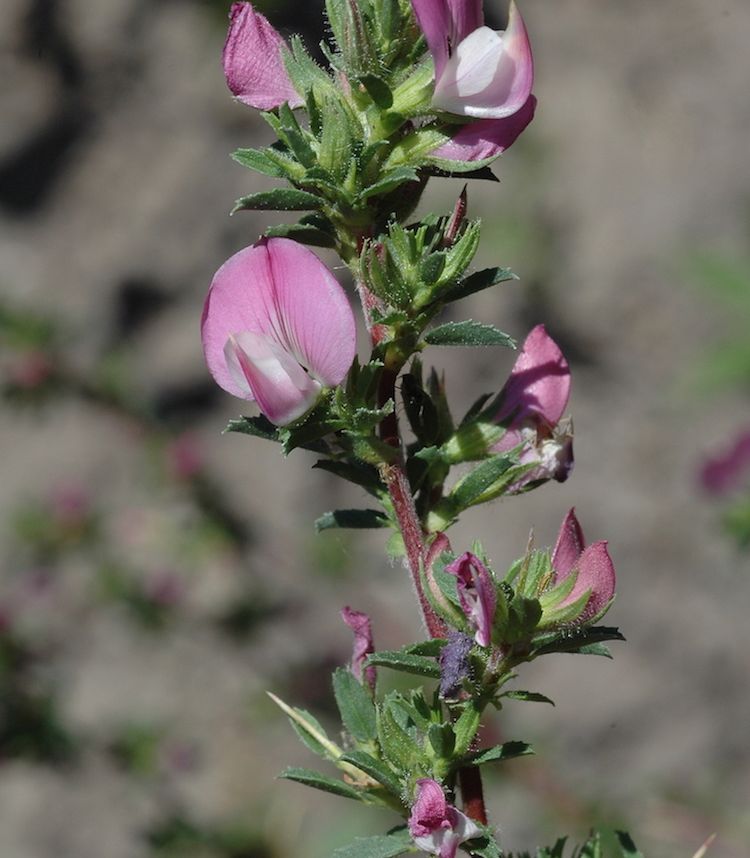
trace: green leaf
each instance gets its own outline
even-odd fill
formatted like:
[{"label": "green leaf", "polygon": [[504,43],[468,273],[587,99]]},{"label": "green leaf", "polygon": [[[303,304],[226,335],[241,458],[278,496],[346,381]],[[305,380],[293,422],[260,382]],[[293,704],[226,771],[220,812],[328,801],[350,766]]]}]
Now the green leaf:
[{"label": "green leaf", "polygon": [[491,748],[478,751],[471,754],[461,760],[461,765],[479,766],[493,762],[499,762],[527,755],[534,755],[533,748],[527,743],[520,741],[510,741]]},{"label": "green leaf", "polygon": [[452,725],[448,723],[440,724],[432,723],[428,729],[428,739],[437,757],[444,759],[450,759],[454,753],[456,737]]},{"label": "green leaf", "polygon": [[325,471],[361,487],[373,495],[379,497],[384,490],[377,468],[361,463],[322,459],[314,464],[313,468]]},{"label": "green leaf", "polygon": [[387,83],[377,76],[373,74],[366,74],[358,78],[365,88],[375,104],[383,110],[388,110],[393,104],[393,94]]},{"label": "green leaf", "polygon": [[371,695],[349,669],[339,668],[333,673],[333,688],[336,701],[344,726],[354,739],[363,743],[374,741],[377,737],[376,710]]},{"label": "green leaf", "polygon": [[267,440],[279,442],[278,432],[277,428],[265,416],[251,417],[243,417],[231,420],[230,421],[223,433],[239,433],[261,438]]},{"label": "green leaf", "polygon": [[[332,759],[331,749],[323,744],[316,736],[325,736],[325,730],[317,719],[310,713],[303,709],[295,707],[295,711],[300,717],[300,722],[290,717],[290,723],[301,742],[311,751],[315,754],[328,759]],[[306,724],[307,728],[302,726],[302,722]]]},{"label": "green leaf", "polygon": [[329,233],[310,225],[298,223],[296,224],[284,224],[272,226],[266,229],[265,235],[268,237],[280,237],[289,238],[302,244],[317,247],[331,248],[335,247],[335,238]]},{"label": "green leaf", "polygon": [[454,730],[456,738],[455,747],[455,752],[457,756],[465,755],[475,738],[480,724],[481,713],[472,701],[466,707],[454,725]]},{"label": "green leaf", "polygon": [[272,190],[259,192],[245,196],[237,200],[231,214],[245,210],[297,211],[320,210],[324,201],[319,197],[305,191],[291,188],[278,188]]},{"label": "green leaf", "polygon": [[528,702],[543,702],[555,706],[554,701],[542,694],[537,692],[531,692],[523,690],[512,690],[499,695],[505,698]]},{"label": "green leaf", "polygon": [[426,656],[411,654],[403,650],[397,651],[381,651],[368,655],[368,664],[373,666],[386,667],[402,672],[434,678],[440,678],[440,668],[438,663],[432,658]]},{"label": "green leaf", "polygon": [[[476,858],[503,858],[503,854],[500,849],[494,836],[488,834],[480,840],[472,841],[467,845],[470,854]],[[471,845],[476,842],[477,846]]]},{"label": "green leaf", "polygon": [[360,195],[360,199],[365,200],[391,192],[403,184],[410,181],[417,181],[418,175],[414,168],[402,167],[388,173],[376,183],[363,191]]},{"label": "green leaf", "polygon": [[408,654],[426,656],[439,657],[443,648],[448,642],[446,638],[435,638],[428,640],[408,645],[402,648],[402,651]]},{"label": "green leaf", "polygon": [[643,858],[643,856],[636,846],[630,835],[626,832],[617,830],[615,833],[619,843],[623,858]]},{"label": "green leaf", "polygon": [[510,336],[491,325],[487,325],[471,320],[459,322],[449,322],[430,331],[425,337],[425,341],[431,345],[479,347],[488,346],[502,346],[510,348],[516,348],[516,343]]},{"label": "green leaf", "polygon": [[232,153],[231,157],[238,163],[243,166],[262,174],[277,178],[284,178],[289,175],[275,160],[271,158],[262,150],[248,148],[246,149],[239,149]]},{"label": "green leaf", "polygon": [[450,494],[450,499],[459,511],[467,508],[515,464],[514,457],[506,454],[498,454],[484,461],[471,471],[456,484]]},{"label": "green leaf", "polygon": [[350,845],[336,849],[332,858],[394,858],[405,853],[418,851],[414,845],[407,831],[400,832],[387,835],[358,838]]},{"label": "green leaf", "polygon": [[443,301],[456,301],[501,283],[520,278],[509,269],[497,267],[486,269],[476,272],[462,280],[458,284],[441,295]]},{"label": "green leaf", "polygon": [[278,777],[290,780],[330,793],[358,801],[363,801],[364,797],[362,793],[343,782],[312,770],[296,767],[288,767]]},{"label": "green leaf", "polygon": [[378,738],[381,749],[386,759],[400,772],[409,772],[425,763],[424,754],[421,748],[417,746],[415,740],[400,722],[410,716],[399,706],[397,699],[389,695],[380,706],[378,714]]},{"label": "green leaf", "polygon": [[341,762],[347,762],[364,772],[379,783],[394,796],[401,796],[401,785],[397,776],[385,763],[362,751],[355,750],[347,753],[341,758]]},{"label": "green leaf", "polygon": [[318,533],[325,530],[334,528],[355,529],[366,529],[387,527],[389,523],[385,514],[378,510],[370,509],[346,509],[329,511],[315,521],[315,529]]}]

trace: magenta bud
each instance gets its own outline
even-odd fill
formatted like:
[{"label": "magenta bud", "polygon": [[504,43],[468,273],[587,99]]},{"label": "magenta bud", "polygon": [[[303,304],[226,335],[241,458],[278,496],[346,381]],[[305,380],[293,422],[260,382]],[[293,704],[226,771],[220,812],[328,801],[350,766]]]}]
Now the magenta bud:
[{"label": "magenta bud", "polygon": [[295,90],[283,63],[284,40],[263,15],[255,11],[250,2],[235,2],[230,9],[230,25],[223,52],[223,66],[228,87],[238,100],[250,106],[263,110],[270,110],[286,102],[293,108],[303,105],[303,100]]},{"label": "magenta bud", "polygon": [[447,802],[441,785],[432,779],[422,778],[417,781],[417,794],[409,819],[409,831],[416,846],[427,853],[444,858],[455,858],[459,846],[466,841],[481,836],[482,831],[476,823]]},{"label": "magenta bud", "polygon": [[466,552],[444,568],[446,572],[456,575],[459,600],[466,618],[475,632],[475,640],[482,647],[490,646],[492,637],[492,629],[497,603],[497,596],[493,579],[488,569],[477,556],[470,552]]},{"label": "magenta bud", "polygon": [[554,573],[554,586],[562,584],[573,574],[577,575],[573,588],[553,609],[557,611],[576,602],[589,592],[589,596],[581,613],[575,620],[582,622],[586,622],[599,614],[608,606],[615,594],[616,580],[615,569],[607,548],[607,543],[602,541],[586,546],[581,527],[575,514],[575,510],[571,509],[567,514],[561,526],[551,560]]},{"label": "magenta bud", "polygon": [[376,683],[376,670],[374,666],[364,666],[369,655],[374,652],[374,645],[370,618],[367,614],[353,610],[346,605],[341,611],[341,616],[343,620],[350,628],[354,634],[353,650],[350,668],[355,677],[361,682],[365,681],[374,692]]}]

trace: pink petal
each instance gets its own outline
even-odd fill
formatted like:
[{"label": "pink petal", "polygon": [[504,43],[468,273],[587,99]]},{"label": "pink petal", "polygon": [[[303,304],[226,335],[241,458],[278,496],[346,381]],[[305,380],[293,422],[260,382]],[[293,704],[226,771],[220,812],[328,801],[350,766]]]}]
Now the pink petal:
[{"label": "pink petal", "polygon": [[596,615],[608,604],[615,594],[616,580],[615,570],[605,541],[600,541],[588,546],[581,555],[576,565],[578,570],[578,577],[571,593],[560,603],[560,607],[571,604],[588,590],[592,591],[583,613],[579,619],[584,621]]},{"label": "pink petal", "polygon": [[431,157],[448,160],[472,162],[496,157],[510,147],[533,119],[537,101],[532,94],[522,108],[507,118],[480,120],[463,126],[451,140],[432,152]]},{"label": "pink petal", "polygon": [[[354,633],[354,643],[351,664],[351,672],[362,682],[363,666],[368,655],[374,652],[374,645],[370,618],[366,613],[356,611],[346,606],[341,610],[341,617]],[[365,678],[369,686],[374,690],[376,682],[376,669],[372,666],[364,668]]]},{"label": "pink petal", "polygon": [[581,527],[575,514],[575,510],[571,508],[562,523],[552,555],[551,562],[556,574],[556,579],[558,583],[566,579],[575,565],[584,549],[585,543]]},{"label": "pink petal", "polygon": [[487,119],[507,117],[521,109],[529,98],[533,84],[533,58],[526,28],[516,6],[512,1],[507,31],[495,32],[486,27],[475,29],[459,43],[440,71],[436,70],[436,81],[433,106],[451,113]]},{"label": "pink petal", "polygon": [[226,364],[238,388],[246,385],[244,398],[256,401],[261,411],[276,425],[285,425],[300,417],[315,404],[322,386],[310,377],[295,359],[281,346],[265,335],[244,331],[228,338],[224,351]]},{"label": "pink petal", "polygon": [[450,824],[446,818],[447,802],[441,785],[432,779],[422,778],[417,781],[417,798],[413,806],[409,820],[409,829],[412,837],[428,836],[437,831],[447,828]]},{"label": "pink petal", "polygon": [[449,43],[452,33],[452,19],[447,0],[411,0],[413,9],[418,23],[425,36],[429,50],[433,58],[436,78],[441,75],[449,56]]},{"label": "pink petal", "polygon": [[453,43],[453,47],[476,29],[482,27],[484,23],[483,6],[483,0],[446,0],[453,27],[452,35],[457,40]]},{"label": "pink petal", "polygon": [[501,422],[510,419],[510,428],[518,428],[528,419],[538,417],[552,427],[560,420],[567,406],[570,390],[570,372],[568,364],[558,346],[547,333],[544,325],[538,325],[529,333],[503,390],[502,404],[494,420]]},{"label": "pink petal", "polygon": [[[299,391],[311,391],[313,381],[325,386],[336,386],[346,375],[355,354],[355,321],[345,294],[332,274],[310,250],[288,239],[264,239],[231,257],[214,276],[204,308],[201,328],[204,351],[209,370],[219,385],[233,395],[246,399],[260,398],[250,382],[243,360],[256,350],[263,360],[275,360],[278,365],[268,363],[270,374],[260,371],[256,383],[266,386],[270,378],[280,379],[287,399],[292,395],[290,384]],[[239,339],[246,334],[263,335],[265,346],[256,338]],[[225,350],[231,336],[241,348]],[[305,369],[310,374],[306,382],[301,375]]]},{"label": "pink petal", "polygon": [[497,596],[490,572],[477,556],[470,552],[466,552],[446,567],[445,571],[456,576],[458,593],[462,609],[476,632],[475,640],[481,646],[487,647],[491,644],[492,629],[495,613]]},{"label": "pink petal", "polygon": [[255,11],[249,2],[237,2],[232,5],[230,13],[230,25],[223,52],[223,65],[228,87],[237,98],[244,103],[262,110],[269,110],[287,102],[293,107],[301,106],[304,102],[296,92],[283,64],[282,51],[284,40],[263,15]]}]

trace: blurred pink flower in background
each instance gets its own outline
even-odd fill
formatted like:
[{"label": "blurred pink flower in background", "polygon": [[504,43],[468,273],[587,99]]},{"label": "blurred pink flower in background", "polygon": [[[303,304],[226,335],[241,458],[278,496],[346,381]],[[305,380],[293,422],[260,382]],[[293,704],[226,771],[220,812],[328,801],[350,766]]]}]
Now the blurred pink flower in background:
[{"label": "blurred pink flower in background", "polygon": [[706,458],[700,470],[700,481],[703,488],[712,495],[718,496],[727,494],[746,485],[750,484],[750,429],[744,429],[736,435],[731,445],[722,453]]},{"label": "blurred pink flower in background", "polygon": [[356,333],[353,313],[343,290],[327,267],[310,250],[288,239],[272,238],[262,240],[232,256],[215,275],[205,304],[201,326],[204,352],[210,372],[219,385],[234,396],[256,402],[265,416],[276,425],[284,425],[298,419],[315,404],[323,388],[336,386],[345,378],[354,358]]}]

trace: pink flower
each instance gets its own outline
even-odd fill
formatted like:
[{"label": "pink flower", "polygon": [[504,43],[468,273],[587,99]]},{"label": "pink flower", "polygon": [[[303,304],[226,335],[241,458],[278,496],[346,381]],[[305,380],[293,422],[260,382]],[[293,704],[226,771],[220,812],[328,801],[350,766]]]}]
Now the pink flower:
[{"label": "pink flower", "polygon": [[478,557],[470,552],[466,552],[444,568],[446,572],[456,575],[459,599],[465,615],[476,632],[475,639],[480,646],[486,647],[491,645],[492,628],[497,602],[497,596],[490,572]]},{"label": "pink flower", "polygon": [[714,495],[720,495],[727,494],[740,487],[750,479],[750,430],[746,429],[738,434],[732,444],[725,452],[707,459],[702,467],[700,475],[702,485],[706,491]]},{"label": "pink flower", "polygon": [[232,4],[230,14],[230,25],[223,52],[223,66],[228,87],[237,99],[248,105],[263,110],[271,110],[287,101],[292,108],[301,106],[304,102],[295,90],[283,64],[282,54],[284,40],[263,15],[255,11],[249,2],[237,2]]},{"label": "pink flower", "polygon": [[364,677],[371,689],[375,690],[376,678],[376,670],[374,666],[363,667],[368,655],[374,652],[374,645],[370,618],[367,614],[353,610],[346,605],[341,612],[341,617],[354,633],[354,641],[351,665],[351,671],[361,683]]},{"label": "pink flower", "polygon": [[205,357],[211,374],[221,387],[234,396],[256,402],[265,416],[277,425],[285,425],[299,418],[315,404],[323,388],[337,386],[346,376],[355,355],[355,322],[346,295],[332,274],[310,250],[288,239],[271,237],[233,255],[214,276],[204,307],[201,329]]},{"label": "pink flower", "polygon": [[417,797],[412,809],[409,821],[409,830],[416,846],[424,851],[442,858],[455,858],[459,845],[468,840],[481,836],[482,830],[469,818],[447,802],[441,786],[435,780],[423,778],[417,781]]},{"label": "pink flower", "polygon": [[570,373],[569,366],[560,349],[547,333],[544,325],[537,325],[529,334],[500,396],[500,407],[494,419],[506,426],[507,432],[493,448],[495,452],[504,452],[523,444],[520,459],[522,464],[537,464],[536,468],[527,473],[516,487],[516,491],[532,482],[553,478],[561,482],[567,478],[573,465],[572,436],[568,423],[560,423],[570,395]]},{"label": "pink flower", "polygon": [[481,0],[411,0],[419,24],[425,35],[435,65],[435,88],[432,102],[434,107],[454,114],[489,119],[499,119],[511,116],[527,104],[533,85],[533,61],[530,44],[524,23],[514,1],[510,5],[508,26],[505,31],[496,32],[485,26]]},{"label": "pink flower", "polygon": [[494,158],[510,147],[525,129],[534,117],[537,101],[532,94],[523,106],[517,112],[506,118],[481,120],[463,126],[449,141],[431,152],[431,157],[447,160],[470,162]]},{"label": "pink flower", "polygon": [[572,590],[555,608],[561,608],[573,603],[590,590],[590,595],[578,620],[584,622],[596,616],[609,604],[615,594],[616,580],[615,570],[605,541],[600,541],[586,547],[581,527],[572,508],[563,521],[552,556],[552,565],[555,577],[554,584],[559,585],[576,571],[577,577]]}]

